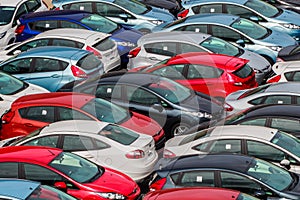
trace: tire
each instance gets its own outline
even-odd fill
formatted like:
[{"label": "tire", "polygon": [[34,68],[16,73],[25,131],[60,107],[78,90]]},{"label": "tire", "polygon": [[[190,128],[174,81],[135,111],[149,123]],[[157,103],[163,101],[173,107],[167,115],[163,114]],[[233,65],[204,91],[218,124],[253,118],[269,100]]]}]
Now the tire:
[{"label": "tire", "polygon": [[184,123],[177,123],[174,125],[173,126],[171,130],[171,137],[174,137],[182,135],[188,130],[189,130],[190,126]]}]

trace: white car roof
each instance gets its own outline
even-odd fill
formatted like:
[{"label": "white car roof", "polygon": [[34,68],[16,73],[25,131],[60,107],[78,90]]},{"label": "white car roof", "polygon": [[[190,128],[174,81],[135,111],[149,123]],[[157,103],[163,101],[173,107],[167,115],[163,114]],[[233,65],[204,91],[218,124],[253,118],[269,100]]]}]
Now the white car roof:
[{"label": "white car roof", "polygon": [[16,7],[18,3],[19,4],[20,2],[24,2],[26,0],[1,0],[0,2],[0,6],[9,6]]}]

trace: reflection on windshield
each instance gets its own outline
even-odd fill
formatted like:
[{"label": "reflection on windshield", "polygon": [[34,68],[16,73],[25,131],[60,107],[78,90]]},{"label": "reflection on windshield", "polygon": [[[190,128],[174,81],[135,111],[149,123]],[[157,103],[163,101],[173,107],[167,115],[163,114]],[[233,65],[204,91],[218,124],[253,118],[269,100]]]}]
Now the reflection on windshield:
[{"label": "reflection on windshield", "polygon": [[[15,11],[15,7],[0,6],[0,26],[2,25],[6,25],[10,23],[12,19],[14,11]],[[0,35],[1,37],[1,32]]]},{"label": "reflection on windshield", "polygon": [[100,32],[107,33],[111,33],[118,29],[118,24],[106,18],[96,14],[92,14],[80,20],[80,22],[90,27],[94,30]]},{"label": "reflection on windshield", "polygon": [[25,89],[25,84],[20,80],[12,76],[10,76],[4,73],[0,72],[0,94],[7,95],[15,94],[16,93],[24,89]]},{"label": "reflection on windshield", "polygon": [[121,6],[121,7],[125,8],[130,11],[134,13],[135,14],[143,14],[147,12],[148,12],[148,11],[147,7],[143,4],[139,2],[130,0],[126,1],[122,0],[115,0],[114,3]]},{"label": "reflection on windshield", "polygon": [[271,17],[278,16],[278,15],[280,12],[280,10],[274,6],[265,2],[264,2],[260,0],[248,0],[245,5],[250,8],[251,8],[261,14],[267,17]]},{"label": "reflection on windshield", "polygon": [[299,157],[300,157],[300,140],[297,138],[284,132],[280,131],[278,131],[275,135],[271,141],[273,143],[287,150],[293,154]]},{"label": "reflection on windshield", "polygon": [[41,185],[41,186],[35,189],[26,199],[27,200],[44,200],[48,199],[55,200],[75,200],[77,199],[59,190],[49,186],[45,185]]}]

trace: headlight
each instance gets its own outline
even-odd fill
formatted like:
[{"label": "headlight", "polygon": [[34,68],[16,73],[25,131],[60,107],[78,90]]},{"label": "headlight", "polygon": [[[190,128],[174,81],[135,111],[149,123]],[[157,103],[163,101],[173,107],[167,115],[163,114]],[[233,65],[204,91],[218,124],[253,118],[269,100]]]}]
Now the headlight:
[{"label": "headlight", "polygon": [[102,197],[108,199],[125,199],[127,198],[122,195],[117,193],[96,193],[98,194]]},{"label": "headlight", "polygon": [[279,52],[282,48],[283,47],[277,46],[270,46],[268,47],[274,51]]},{"label": "headlight", "polygon": [[300,26],[293,24],[282,24],[285,28],[292,29],[300,29]]},{"label": "headlight", "polygon": [[196,117],[203,118],[204,117],[205,118],[212,119],[212,115],[208,113],[204,112],[196,112],[182,111],[183,114],[191,115]]},{"label": "headlight", "polygon": [[2,39],[6,34],[6,32],[2,32],[4,33],[0,33],[0,39]]},{"label": "headlight", "polygon": [[135,47],[136,45],[134,43],[122,41],[117,41],[117,43],[116,41],[117,45],[128,47]]},{"label": "headlight", "polygon": [[150,20],[148,21],[156,25],[159,25],[165,22],[161,20]]}]

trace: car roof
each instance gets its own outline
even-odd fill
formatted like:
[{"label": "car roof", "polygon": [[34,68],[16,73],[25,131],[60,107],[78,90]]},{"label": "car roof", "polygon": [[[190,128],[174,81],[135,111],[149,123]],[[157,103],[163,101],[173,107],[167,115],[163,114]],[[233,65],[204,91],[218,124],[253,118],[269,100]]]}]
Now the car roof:
[{"label": "car roof", "polygon": [[294,118],[300,118],[300,105],[291,105],[271,104],[264,104],[266,105],[261,105],[253,106],[243,111],[242,111],[247,117],[258,116],[282,116]]},{"label": "car roof", "polygon": [[1,6],[10,6],[15,7],[19,4],[25,0],[1,0],[0,5]]},{"label": "car roof", "polygon": [[195,5],[201,3],[213,3],[211,2],[218,3],[227,2],[240,4],[244,4],[249,0],[185,0],[183,1],[187,3],[185,4],[190,4]]},{"label": "car roof", "polygon": [[279,82],[277,83],[273,83],[268,85],[270,86],[266,88],[265,92],[285,92],[300,93],[300,89],[299,91],[300,86],[300,82]]},{"label": "car roof", "polygon": [[91,95],[79,93],[67,92],[51,92],[53,93],[48,93],[32,94],[23,96],[17,99],[13,102],[12,106],[23,105],[35,105],[33,104],[40,105],[63,105],[75,107],[80,108],[84,105],[89,101],[95,97]]},{"label": "car roof", "polygon": [[140,44],[158,41],[161,42],[167,41],[180,42],[185,42],[196,43],[198,44],[207,39],[211,37],[211,35],[203,33],[198,32],[184,31],[173,31],[171,32],[155,32],[147,34],[141,37],[138,42]]},{"label": "car roof", "polygon": [[25,14],[20,17],[21,21],[23,18],[24,20],[32,18],[44,18],[46,17],[50,19],[51,18],[62,18],[74,20],[78,20],[77,21],[81,19],[85,16],[88,16],[92,14],[92,13],[86,11],[76,10],[53,10],[49,11],[44,11],[36,12]]},{"label": "car roof", "polygon": [[158,164],[159,169],[156,171],[174,171],[186,169],[208,168],[219,169],[231,170],[243,173],[247,171],[254,160],[254,159],[255,158],[244,155],[232,154],[208,154],[202,155],[196,154],[198,155],[192,155],[177,157],[167,161],[166,166],[164,162],[163,164],[164,159],[163,159],[158,163],[163,163],[162,165]]},{"label": "car roof", "polygon": [[223,24],[228,26],[230,25],[235,21],[240,18],[239,16],[228,14],[217,13],[213,14],[212,13],[210,14],[198,14],[187,17],[187,18],[185,21],[185,23],[203,23],[201,22],[208,23],[218,23]]},{"label": "car roof", "polygon": [[8,146],[6,147],[0,148],[0,162],[36,162],[41,163],[46,165],[50,162],[58,155],[63,151],[60,149],[48,147],[36,146]]},{"label": "car roof", "polygon": [[42,134],[56,132],[54,133],[63,132],[67,132],[86,133],[97,134],[106,126],[110,124],[111,123],[97,121],[89,120],[67,120],[65,121],[60,121],[52,123],[46,126],[42,129]]},{"label": "car roof", "polygon": [[15,198],[22,199],[26,199],[35,189],[41,185],[39,182],[32,181],[28,180],[21,179],[3,178],[1,178],[0,181],[0,196],[3,195]]}]

